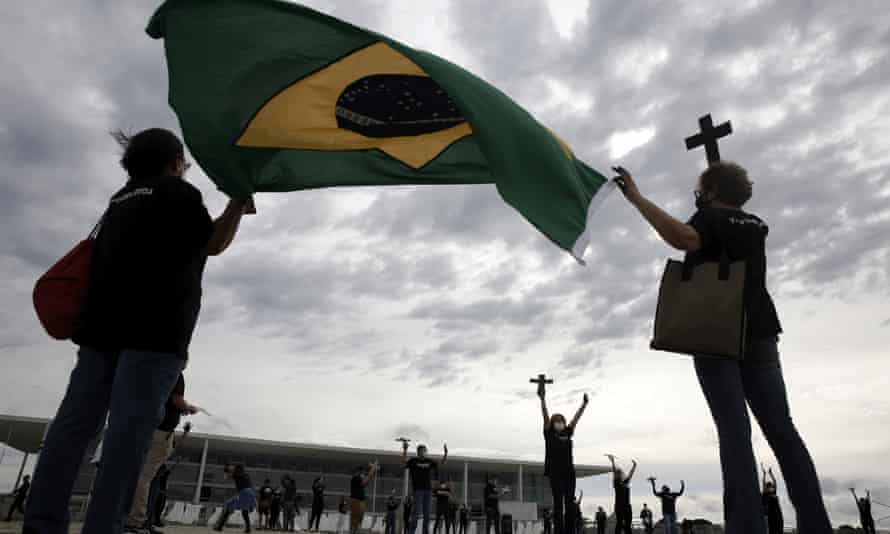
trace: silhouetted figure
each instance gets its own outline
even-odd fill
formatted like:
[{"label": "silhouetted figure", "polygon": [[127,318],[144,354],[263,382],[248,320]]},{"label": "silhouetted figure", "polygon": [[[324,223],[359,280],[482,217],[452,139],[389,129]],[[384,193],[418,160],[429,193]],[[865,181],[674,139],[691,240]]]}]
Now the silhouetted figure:
[{"label": "silhouetted figure", "polygon": [[654,524],[652,511],[648,508],[647,503],[644,503],[642,509],[640,513],[640,519],[646,534],[652,534],[654,531]]},{"label": "silhouetted figure", "polygon": [[[763,491],[762,495],[764,515],[766,516],[768,530],[769,534],[782,534],[784,530],[784,525],[783,516],[777,492],[777,486],[775,477],[771,468],[769,470],[763,469]],[[767,474],[772,480],[767,481]]]},{"label": "silhouetted figure", "polygon": [[396,514],[401,504],[401,499],[396,494],[396,490],[393,489],[386,503],[386,510],[384,534],[396,534],[395,530],[396,528]]},{"label": "silhouetted figure", "polygon": [[860,516],[861,527],[864,533],[865,534],[875,534],[875,525],[871,509],[870,491],[866,489],[866,496],[862,498],[858,498],[854,488],[849,488],[855,499]]},{"label": "silhouetted figure", "polygon": [[313,481],[312,488],[312,502],[308,528],[310,531],[314,529],[317,533],[319,530],[319,524],[322,513],[324,509],[324,502],[325,488],[324,477],[320,476]]},{"label": "silhouetted figure", "polygon": [[632,460],[632,466],[630,471],[625,478],[623,469],[616,467],[614,455],[608,454],[606,455],[610,460],[613,473],[613,486],[615,494],[614,511],[616,519],[615,534],[623,533],[632,534],[632,510],[630,498],[630,483],[635,472],[637,464],[636,460]]},{"label": "silhouetted figure", "polygon": [[[439,463],[427,456],[427,448],[424,444],[417,445],[417,456],[409,459],[407,455],[408,443],[403,441],[402,457],[405,467],[409,472],[413,493],[413,504],[414,512],[410,524],[409,534],[415,534],[417,525],[418,517],[422,515],[422,534],[429,534],[429,526],[432,503],[432,475],[439,476]],[[447,461],[448,453],[447,443],[443,446],[444,452],[441,462],[443,467]]]},{"label": "silhouetted figure", "polygon": [[596,524],[597,534],[605,534],[605,530],[607,525],[608,518],[607,514],[604,509],[600,506],[597,511],[595,515],[595,520]]},{"label": "silhouetted figure", "polygon": [[439,534],[440,525],[444,524],[445,530],[445,534],[448,534],[452,526],[451,523],[449,506],[452,495],[450,487],[446,481],[441,481],[435,491],[436,507],[436,513],[434,527],[434,534]]},{"label": "silhouetted figure", "polygon": [[402,508],[403,520],[403,534],[409,534],[411,530],[411,524],[413,516],[413,511],[414,503],[412,494],[405,497]]},{"label": "silhouetted figure", "polygon": [[589,401],[588,394],[584,394],[582,403],[570,423],[566,424],[566,419],[562,414],[556,413],[551,416],[548,411],[543,384],[538,389],[544,426],[543,431],[545,442],[545,474],[549,479],[553,497],[553,513],[555,534],[566,534],[573,532],[576,518],[569,515],[575,493],[576,477],[573,459],[573,446],[572,437],[576,427]]},{"label": "silhouetted figure", "polygon": [[542,514],[543,530],[543,534],[552,534],[552,511],[548,508],[544,508]]},{"label": "silhouetted figure", "polygon": [[7,522],[12,520],[14,512],[17,511],[23,515],[25,512],[24,507],[28,494],[31,485],[30,480],[30,475],[24,475],[22,482],[19,486],[13,493],[14,499],[8,511],[6,519]]},{"label": "silhouetted figure", "polygon": [[251,532],[250,512],[257,508],[256,492],[253,487],[250,478],[242,464],[227,464],[224,468],[225,475],[231,477],[235,484],[237,494],[225,503],[223,512],[220,516],[214,528],[215,531],[222,531],[229,516],[236,510],[240,510],[245,524],[245,532]]},{"label": "silhouetted figure", "polygon": [[653,494],[661,500],[664,530],[664,534],[676,534],[676,499],[684,493],[685,489],[685,481],[681,481],[681,488],[679,492],[671,492],[670,486],[663,485],[660,492],[656,490],[655,482],[656,480],[653,476],[648,479],[651,482]]},{"label": "silhouetted figure", "polygon": [[500,534],[500,518],[499,505],[500,491],[496,477],[491,477],[486,485],[484,489],[485,525],[485,534],[491,534],[492,525],[494,526],[495,534]]},{"label": "silhouetted figure", "polygon": [[376,474],[379,468],[378,462],[374,462],[369,465],[367,469],[363,466],[358,467],[351,480],[350,487],[350,501],[351,505],[350,514],[350,534],[357,534],[360,530],[363,519],[367,509],[366,487]]},{"label": "silhouetted figure", "polygon": [[459,512],[459,534],[467,534],[469,525],[469,510],[465,504],[461,504]]}]

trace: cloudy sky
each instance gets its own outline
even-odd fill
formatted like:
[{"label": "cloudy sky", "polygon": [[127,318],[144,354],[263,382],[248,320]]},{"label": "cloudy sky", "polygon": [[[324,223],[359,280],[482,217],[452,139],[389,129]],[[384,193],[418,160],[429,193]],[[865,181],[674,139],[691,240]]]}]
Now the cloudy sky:
[{"label": "cloudy sky", "polygon": [[[607,451],[641,463],[634,494],[642,496],[645,476],[687,481],[689,495],[680,501],[680,515],[721,519],[720,482],[715,432],[689,360],[647,350],[658,280],[665,258],[675,255],[616,193],[601,208],[588,267],[581,267],[502,202],[492,186],[347,189],[258,196],[258,216],[246,220],[233,248],[206,268],[204,306],[187,373],[187,397],[216,416],[195,418],[196,430],[274,439],[389,448],[401,432],[460,453],[542,459],[539,415],[528,377],[543,371],[554,376],[552,409],[571,412],[586,390],[593,398],[576,437],[576,461],[598,465]],[[314,0],[308,5],[454,60],[501,88],[567,141],[592,166],[604,171],[617,162],[633,170],[644,192],[679,217],[690,216],[695,175],[703,169],[703,153],[686,151],[683,142],[704,112],[732,122],[735,133],[721,143],[722,155],[745,164],[756,184],[749,209],[769,221],[769,280],[785,329],[781,350],[793,415],[816,461],[834,523],[856,521],[848,487],[871,488],[875,499],[890,503],[890,391],[890,304],[890,13],[885,2],[739,1],[518,0],[499,2],[455,0]],[[47,417],[53,415],[73,364],[74,346],[46,338],[33,314],[29,294],[37,276],[88,232],[124,178],[110,128],[179,127],[166,102],[167,79],[161,44],[142,33],[156,1],[0,2],[0,359],[0,413]],[[609,481],[603,477],[582,481],[587,505],[611,505]],[[196,166],[187,177],[202,190],[211,212],[218,213],[226,201]],[[17,454],[4,452],[0,492],[11,487]],[[760,460],[776,465],[758,430],[754,443]]]}]

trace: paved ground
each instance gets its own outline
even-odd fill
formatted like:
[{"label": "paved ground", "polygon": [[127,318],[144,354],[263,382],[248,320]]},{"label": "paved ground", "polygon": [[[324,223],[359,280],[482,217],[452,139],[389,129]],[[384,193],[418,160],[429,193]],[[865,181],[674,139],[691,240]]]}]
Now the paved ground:
[{"label": "paved ground", "polygon": [[[177,526],[169,525],[163,529],[164,534],[195,534],[200,533],[205,534],[211,532],[210,527]],[[22,526],[21,522],[14,521],[9,523],[0,521],[0,534],[20,534]],[[82,525],[78,522],[71,525],[70,534],[79,534]],[[224,532],[231,533],[236,533],[243,532],[243,528],[229,527],[224,530]],[[261,532],[269,532],[267,531],[258,531]]]}]

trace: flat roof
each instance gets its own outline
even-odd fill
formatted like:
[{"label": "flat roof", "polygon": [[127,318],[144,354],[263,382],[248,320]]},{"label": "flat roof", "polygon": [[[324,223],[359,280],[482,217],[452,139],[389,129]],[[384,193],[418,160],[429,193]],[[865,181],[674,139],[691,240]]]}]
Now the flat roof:
[{"label": "flat roof", "polygon": [[[288,442],[192,432],[187,441],[182,444],[183,452],[201,452],[204,440],[208,440],[208,449],[216,453],[230,454],[235,456],[248,454],[255,455],[269,454],[278,456],[293,455],[305,458],[312,458],[341,460],[357,464],[373,459],[396,461],[402,456],[397,444],[393,450],[371,449],[307,443]],[[34,453],[39,451],[44,433],[51,419],[25,417],[0,414],[0,440],[6,441],[9,437],[8,445],[23,452]],[[491,469],[504,468],[514,469],[521,465],[527,474],[543,474],[544,463],[519,459],[491,457],[480,457],[449,454],[449,462],[464,462],[473,464],[474,469],[485,468]],[[609,466],[576,464],[576,473],[579,478],[608,473],[612,470]]]}]

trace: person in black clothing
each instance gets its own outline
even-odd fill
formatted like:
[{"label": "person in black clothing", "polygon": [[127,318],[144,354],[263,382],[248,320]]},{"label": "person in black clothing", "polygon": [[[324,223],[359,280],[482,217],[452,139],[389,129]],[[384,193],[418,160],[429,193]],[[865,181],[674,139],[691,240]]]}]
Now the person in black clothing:
[{"label": "person in black clothing", "polygon": [[572,534],[583,534],[583,516],[582,512],[583,490],[577,498],[573,498],[572,515],[574,523],[572,524],[573,528]]},{"label": "person in black clothing", "polygon": [[608,517],[605,511],[602,507],[598,507],[595,517],[596,526],[597,534],[605,534],[605,530],[607,525]]},{"label": "person in black clothing", "polygon": [[542,514],[543,530],[543,534],[552,534],[552,513],[550,508],[544,508]]},{"label": "person in black clothing", "polygon": [[283,528],[287,532],[294,531],[296,527],[295,523],[295,519],[299,511],[297,503],[298,499],[296,482],[288,473],[282,477],[280,482],[283,492],[282,498]]},{"label": "person in black clothing", "polygon": [[644,529],[645,534],[652,534],[654,531],[654,523],[652,511],[648,508],[647,503],[644,503],[642,509],[640,513],[640,519]]},{"label": "person in black clothing", "polygon": [[661,500],[662,514],[663,514],[664,534],[676,534],[676,499],[684,493],[685,489],[685,481],[681,481],[681,488],[679,492],[671,492],[670,486],[663,485],[660,492],[656,491],[656,477],[650,477],[649,480],[652,486],[653,494]]},{"label": "person in black clothing", "polygon": [[411,528],[411,524],[413,516],[413,498],[410,494],[404,498],[402,509],[403,519],[403,534],[409,534]]},{"label": "person in black clothing", "polygon": [[258,529],[269,528],[269,524],[272,500],[274,490],[271,485],[271,480],[267,477],[258,491],[258,505],[257,509],[258,519]]},{"label": "person in black clothing", "polygon": [[630,483],[635,472],[637,465],[636,460],[632,460],[632,467],[626,478],[622,469],[616,467],[614,455],[607,454],[612,466],[613,478],[613,486],[615,494],[614,512],[616,520],[615,534],[624,532],[628,534],[632,534],[632,508],[630,498]]},{"label": "person in black clothing", "polygon": [[435,491],[436,505],[436,514],[433,532],[439,534],[440,524],[444,523],[445,530],[445,534],[448,534],[452,526],[450,518],[450,512],[449,508],[452,495],[451,489],[449,485],[446,481],[441,481],[438,487]]},{"label": "person in black clothing", "polygon": [[461,504],[459,511],[459,534],[467,534],[469,525],[469,510],[466,504]]},{"label": "person in black clothing", "polygon": [[[784,522],[780,504],[777,492],[777,485],[776,480],[771,468],[767,469],[763,467],[763,491],[762,495],[763,511],[767,520],[768,534],[782,534],[784,531]],[[772,479],[767,481],[767,474]]]},{"label": "person in black clothing", "polygon": [[457,501],[453,496],[449,504],[449,514],[451,529],[452,534],[457,534],[458,524],[458,513],[460,506]]},{"label": "person in black clothing", "polygon": [[31,484],[30,479],[30,475],[24,475],[22,482],[19,486],[13,493],[14,499],[8,511],[6,519],[7,522],[12,520],[13,514],[16,511],[24,515],[24,504],[27,498]]},{"label": "person in black clothing", "polygon": [[386,502],[386,510],[384,534],[396,534],[395,530],[396,528],[396,514],[401,504],[401,499],[396,494],[396,490],[393,489]]},{"label": "person in black clothing", "polygon": [[814,463],[792,420],[778,350],[778,338],[781,328],[775,306],[766,286],[766,257],[765,246],[769,228],[762,219],[741,209],[753,195],[753,184],[744,168],[731,162],[715,162],[700,175],[695,193],[697,211],[687,223],[677,220],[641,194],[631,174],[619,167],[614,168],[620,174],[615,179],[624,194],[667,244],[687,253],[686,259],[693,267],[705,262],[717,262],[726,252],[731,262],[745,262],[744,302],[746,319],[745,355],[741,360],[701,357],[694,358],[697,377],[717,428],[724,489],[724,512],[727,532],[750,534],[765,534],[757,467],[752,446],[748,407],[755,416],[783,471],[802,532],[820,534],[832,532]]},{"label": "person in black clothing", "polygon": [[[439,464],[427,456],[427,447],[421,443],[417,448],[417,456],[409,459],[407,455],[408,447],[407,442],[403,442],[402,457],[405,467],[409,471],[413,492],[413,504],[415,513],[412,517],[410,525],[410,534],[415,534],[418,517],[422,515],[423,520],[422,529],[422,534],[429,534],[429,525],[432,502],[432,477],[434,473],[437,479],[439,475]],[[444,456],[441,461],[443,467],[447,461],[448,451],[447,444],[444,444]]]},{"label": "person in black clothing", "polygon": [[545,474],[549,479],[553,497],[555,534],[567,534],[571,531],[576,519],[568,514],[574,498],[576,483],[576,477],[573,459],[572,440],[576,427],[588,404],[589,400],[588,395],[584,394],[582,403],[570,423],[566,424],[566,420],[563,415],[558,413],[550,415],[547,408],[545,391],[543,387],[539,387],[538,391],[543,419],[543,431],[545,442]]},{"label": "person in black clothing", "polygon": [[162,415],[162,409],[188,359],[188,349],[199,314],[203,273],[208,256],[220,255],[233,240],[243,214],[254,210],[249,199],[231,200],[222,215],[215,221],[210,217],[199,190],[183,179],[187,166],[182,142],[169,130],[149,129],[130,137],[120,133],[116,139],[125,147],[121,162],[129,177],[127,182],[111,199],[92,242],[88,292],[71,341],[79,346],[78,356],[64,397],[46,435],[33,477],[31,493],[26,509],[24,531],[66,532],[70,521],[68,506],[82,460],[90,443],[108,421],[104,437],[103,456],[84,521],[84,532],[114,532],[132,502],[146,453]]},{"label": "person in black clothing", "polygon": [[494,526],[495,534],[500,534],[500,519],[499,502],[501,490],[498,485],[497,477],[491,477],[485,487],[484,490],[485,525],[485,534],[491,534],[491,527]]},{"label": "person in black clothing", "polygon": [[335,534],[341,534],[346,523],[349,511],[347,502],[345,497],[343,497],[340,502],[338,506],[338,520],[337,525],[335,530]]},{"label": "person in black clothing", "polygon": [[875,534],[875,525],[871,509],[870,491],[866,489],[866,496],[862,498],[858,498],[854,488],[849,488],[852,494],[859,510],[861,526],[864,534]]},{"label": "person in black clothing", "polygon": [[324,509],[324,502],[325,488],[324,477],[320,476],[313,481],[312,488],[312,502],[308,528],[311,532],[314,524],[314,529],[317,533],[319,530],[319,524],[322,513]]},{"label": "person in black clothing", "polygon": [[220,516],[213,530],[218,531],[222,531],[229,516],[236,510],[240,510],[245,524],[245,532],[251,532],[250,512],[257,508],[256,492],[251,482],[250,478],[242,464],[227,464],[224,468],[224,473],[233,479],[237,492],[235,496],[226,501],[223,512]]},{"label": "person in black clothing", "polygon": [[350,534],[357,534],[360,530],[362,521],[367,510],[367,506],[366,487],[376,474],[380,465],[376,462],[372,462],[367,469],[363,466],[359,466],[356,470],[351,480],[350,487],[350,500],[351,504],[350,513]]},{"label": "person in black clothing", "polygon": [[276,488],[273,493],[272,499],[270,507],[269,528],[277,531],[280,527],[280,519],[282,507],[282,498],[283,496],[281,488]]}]

